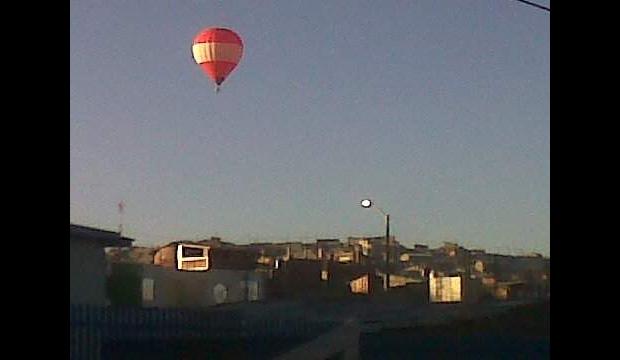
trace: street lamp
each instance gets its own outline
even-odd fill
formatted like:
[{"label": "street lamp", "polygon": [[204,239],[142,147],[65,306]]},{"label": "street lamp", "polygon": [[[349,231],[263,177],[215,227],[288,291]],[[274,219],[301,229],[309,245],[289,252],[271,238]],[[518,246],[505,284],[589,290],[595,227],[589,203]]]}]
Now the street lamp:
[{"label": "street lamp", "polygon": [[[390,252],[389,234],[390,228],[390,215],[388,214],[382,209],[378,207],[374,207],[384,216],[386,227],[385,234],[386,260],[386,275],[384,285],[384,291],[388,291],[390,287],[390,264],[389,260]],[[364,208],[369,208],[373,207],[373,202],[369,199],[363,199],[359,204]]]}]

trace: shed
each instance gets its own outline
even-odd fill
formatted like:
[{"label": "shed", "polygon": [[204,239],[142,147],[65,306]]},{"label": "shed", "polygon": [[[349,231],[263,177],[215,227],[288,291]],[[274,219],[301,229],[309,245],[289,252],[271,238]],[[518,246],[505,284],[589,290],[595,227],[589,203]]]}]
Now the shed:
[{"label": "shed", "polygon": [[98,305],[102,306],[107,304],[106,287],[106,262],[105,247],[130,247],[134,240],[120,235],[119,233],[80,225],[70,224],[70,304],[81,304]]}]

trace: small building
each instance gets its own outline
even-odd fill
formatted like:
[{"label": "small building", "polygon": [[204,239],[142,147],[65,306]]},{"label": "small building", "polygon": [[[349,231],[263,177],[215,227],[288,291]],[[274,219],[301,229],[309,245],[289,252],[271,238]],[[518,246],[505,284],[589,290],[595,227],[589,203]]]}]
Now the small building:
[{"label": "small building", "polygon": [[383,282],[382,277],[377,275],[374,273],[367,273],[349,282],[349,285],[351,293],[359,295],[370,295],[383,292]]},{"label": "small building", "polygon": [[352,248],[344,248],[339,250],[341,251],[336,252],[335,256],[335,260],[336,260],[341,263],[353,263],[356,261],[357,257],[355,251],[356,250],[351,247]]},{"label": "small building", "polygon": [[429,299],[431,303],[439,303],[462,302],[462,280],[461,276],[435,276],[435,272],[431,272],[429,279]]},{"label": "small building", "polygon": [[110,248],[106,249],[106,257],[108,262],[121,263],[130,263],[153,264],[153,257],[156,250],[155,248],[147,247],[135,246],[127,248]]},{"label": "small building", "polygon": [[339,250],[342,244],[341,245],[340,239],[316,239],[317,253],[317,259],[331,259],[335,258],[336,254]]},{"label": "small building", "polygon": [[103,306],[108,303],[106,292],[106,275],[107,267],[105,249],[107,247],[131,247],[133,239],[123,237],[118,233],[80,225],[70,224],[70,303],[75,305],[79,304],[83,304]]},{"label": "small building", "polygon": [[107,284],[111,305],[151,307],[189,307],[193,308],[213,306],[219,304],[262,300],[265,296],[266,290],[265,279],[267,275],[255,269],[260,266],[257,262],[258,254],[248,249],[240,249],[213,238],[207,241],[196,242],[182,241],[171,243],[154,250],[152,263],[119,261],[110,263],[111,271]]}]

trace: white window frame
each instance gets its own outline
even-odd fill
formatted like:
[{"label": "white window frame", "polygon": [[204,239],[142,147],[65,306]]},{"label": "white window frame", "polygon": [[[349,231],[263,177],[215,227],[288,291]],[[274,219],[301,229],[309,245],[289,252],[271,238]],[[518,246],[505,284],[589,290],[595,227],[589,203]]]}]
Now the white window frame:
[{"label": "white window frame", "polygon": [[[210,266],[209,257],[209,252],[210,246],[205,246],[189,244],[177,244],[177,269],[184,271],[203,271],[208,270]],[[183,247],[190,248],[197,248],[202,249],[205,256],[197,257],[183,257]],[[197,267],[190,269],[183,269],[183,262],[195,261],[199,261],[201,260],[205,260],[205,266],[201,267]]]}]

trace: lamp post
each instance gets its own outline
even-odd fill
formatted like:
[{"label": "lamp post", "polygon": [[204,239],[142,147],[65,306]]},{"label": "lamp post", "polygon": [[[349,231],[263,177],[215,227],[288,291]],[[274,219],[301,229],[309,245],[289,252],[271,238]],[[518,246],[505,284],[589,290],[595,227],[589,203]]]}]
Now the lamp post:
[{"label": "lamp post", "polygon": [[[384,285],[384,291],[388,291],[390,287],[390,262],[389,258],[390,254],[390,244],[389,240],[390,234],[390,215],[388,214],[382,209],[378,207],[374,207],[384,216],[386,225],[385,232],[385,237],[386,259],[385,257],[386,265],[386,275]],[[363,199],[360,204],[364,208],[370,208],[374,205],[370,199]]]}]

